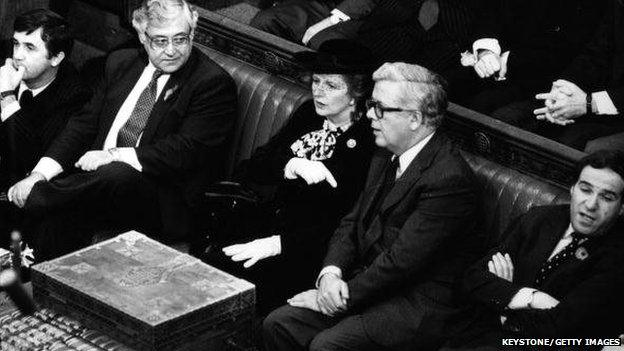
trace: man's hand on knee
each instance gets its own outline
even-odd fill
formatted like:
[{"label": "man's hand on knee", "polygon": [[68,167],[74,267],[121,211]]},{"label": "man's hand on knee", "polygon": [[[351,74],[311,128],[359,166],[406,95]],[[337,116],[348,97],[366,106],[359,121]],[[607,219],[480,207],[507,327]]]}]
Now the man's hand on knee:
[{"label": "man's hand on knee", "polygon": [[335,274],[328,273],[322,277],[319,283],[319,288],[317,298],[318,305],[322,313],[326,315],[332,316],[339,312],[345,311],[347,308],[347,302],[349,295],[348,287],[347,283]]},{"label": "man's hand on knee", "polygon": [[42,181],[46,181],[46,179],[41,173],[37,172],[32,172],[29,176],[15,184],[9,189],[8,194],[8,199],[20,208],[23,208],[31,192],[33,187],[37,182]]},{"label": "man's hand on knee", "polygon": [[93,150],[87,152],[75,163],[75,167],[83,170],[84,171],[95,171],[100,167],[115,161],[115,158],[110,152],[102,150]]}]

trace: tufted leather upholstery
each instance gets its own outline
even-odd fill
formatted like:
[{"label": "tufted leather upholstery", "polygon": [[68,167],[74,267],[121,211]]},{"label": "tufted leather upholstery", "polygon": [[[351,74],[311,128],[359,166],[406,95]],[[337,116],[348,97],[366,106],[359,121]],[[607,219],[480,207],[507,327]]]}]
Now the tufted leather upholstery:
[{"label": "tufted leather upholstery", "polygon": [[230,152],[226,165],[226,174],[231,175],[234,167],[239,161],[249,158],[254,150],[265,143],[282,127],[293,111],[305,101],[311,98],[309,91],[300,86],[270,74],[256,67],[208,48],[201,48],[208,56],[223,67],[235,80],[238,90],[238,102],[237,119],[235,125]]},{"label": "tufted leather upholstery", "polygon": [[502,234],[512,219],[523,213],[533,206],[569,202],[569,192],[565,189],[552,185],[478,156],[463,151],[464,157],[473,170],[481,186],[481,199],[482,230],[487,233],[488,247],[492,246],[500,242],[502,238]]},{"label": "tufted leather upholstery", "polygon": [[[249,64],[209,49],[203,49],[210,57],[224,67],[234,78],[238,86],[239,98],[239,106],[232,149],[228,163],[228,175],[237,162],[250,156],[254,149],[268,140],[287,120],[293,110],[310,97],[309,93],[302,87],[267,73]],[[488,245],[494,245],[500,241],[502,233],[513,218],[524,212],[532,206],[565,202],[570,198],[568,191],[536,179],[472,154],[464,153],[465,158],[477,176],[482,192],[482,228],[487,235]]]}]

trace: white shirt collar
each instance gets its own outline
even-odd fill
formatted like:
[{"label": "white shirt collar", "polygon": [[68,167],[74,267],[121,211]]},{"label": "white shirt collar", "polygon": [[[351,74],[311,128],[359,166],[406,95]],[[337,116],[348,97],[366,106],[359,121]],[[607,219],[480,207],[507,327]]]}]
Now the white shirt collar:
[{"label": "white shirt collar", "polygon": [[20,82],[19,93],[18,99],[25,90],[30,90],[34,96],[32,97],[36,96],[48,87],[56,78],[51,81],[43,86],[35,89],[32,89],[28,88],[26,84],[22,81]]},{"label": "white shirt collar", "polygon": [[562,236],[561,240],[565,239],[570,238],[574,230],[571,223],[570,223],[568,227],[564,233],[563,238]]},{"label": "white shirt collar", "polygon": [[[401,175],[407,168],[413,160],[420,152],[430,140],[433,136],[435,132],[433,132],[426,137],[422,140],[404,152],[399,156],[399,167],[397,170],[397,178],[401,176]],[[393,156],[393,158],[397,156]]]},{"label": "white shirt collar", "polygon": [[343,132],[344,132],[350,128],[350,126],[354,123],[350,122],[346,123],[341,125],[342,126],[338,126],[326,118],[325,121],[326,124],[327,122],[327,129],[332,130],[330,131],[335,131],[339,129]]}]

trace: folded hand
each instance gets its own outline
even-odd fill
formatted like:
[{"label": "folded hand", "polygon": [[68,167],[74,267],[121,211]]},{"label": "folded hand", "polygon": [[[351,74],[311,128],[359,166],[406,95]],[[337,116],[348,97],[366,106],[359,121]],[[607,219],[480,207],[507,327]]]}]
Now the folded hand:
[{"label": "folded hand", "polygon": [[287,300],[288,304],[294,307],[306,308],[320,313],[321,311],[319,307],[317,302],[317,298],[318,290],[314,289],[311,289],[306,291],[302,292]]}]

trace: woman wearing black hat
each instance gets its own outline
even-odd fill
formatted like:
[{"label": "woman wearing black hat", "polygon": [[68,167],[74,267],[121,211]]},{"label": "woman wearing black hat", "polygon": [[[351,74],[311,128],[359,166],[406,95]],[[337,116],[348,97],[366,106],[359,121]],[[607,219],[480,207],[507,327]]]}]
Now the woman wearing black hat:
[{"label": "woman wearing black hat", "polygon": [[314,283],[324,257],[327,244],[340,220],[352,207],[363,186],[375,144],[369,121],[365,116],[364,101],[371,95],[371,73],[374,67],[368,51],[347,41],[337,40],[328,42],[320,48],[318,53],[308,52],[297,55],[296,59],[312,74],[311,85],[313,99],[303,104],[296,110],[288,123],[267,144],[256,151],[251,158],[240,165],[239,180],[246,184],[277,185],[276,196],[278,219],[269,231],[257,233],[254,241],[225,247],[222,251],[234,261],[242,261],[246,270],[235,272],[256,284],[259,312],[267,312],[284,303],[286,299]]}]

